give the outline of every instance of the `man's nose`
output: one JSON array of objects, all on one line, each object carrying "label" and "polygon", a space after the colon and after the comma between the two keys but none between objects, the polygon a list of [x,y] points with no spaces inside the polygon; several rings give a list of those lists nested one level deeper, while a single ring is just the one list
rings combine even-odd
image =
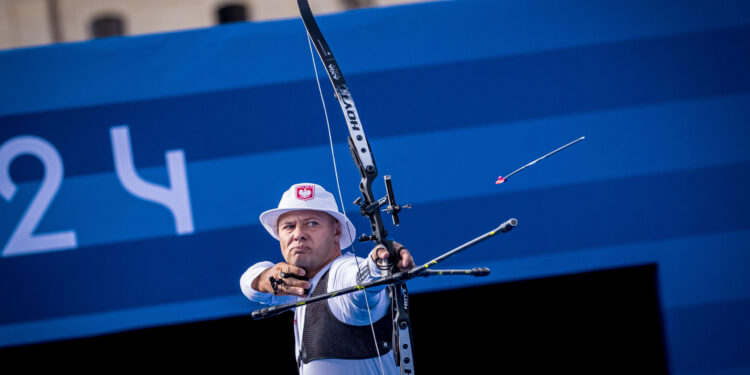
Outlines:
[{"label": "man's nose", "polygon": [[295,241],[299,241],[305,239],[306,239],[306,234],[304,230],[304,226],[297,226],[294,231],[293,234],[293,238]]}]

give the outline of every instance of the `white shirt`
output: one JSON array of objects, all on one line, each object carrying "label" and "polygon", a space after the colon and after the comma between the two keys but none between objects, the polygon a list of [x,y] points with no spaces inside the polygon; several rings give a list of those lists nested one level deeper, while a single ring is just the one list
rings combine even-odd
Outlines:
[{"label": "white shirt", "polygon": [[[326,301],[334,317],[347,324],[354,325],[370,325],[367,303],[372,317],[372,322],[377,321],[390,311],[389,300],[385,286],[380,286],[363,290],[331,298]],[[307,364],[302,363],[299,374],[383,374],[401,374],[394,360],[393,353],[389,351],[380,357],[359,360],[331,359],[314,360]],[[369,256],[365,259],[355,258],[352,253],[348,252],[334,260],[317,273],[311,281],[311,292],[324,273],[330,268],[327,288],[328,292],[356,285],[358,272],[357,261],[361,267],[369,267],[369,277],[361,282],[365,283],[380,278],[380,271]],[[270,293],[262,293],[251,287],[253,281],[265,270],[275,265],[265,260],[252,266],[241,277],[240,286],[244,295],[252,301],[272,305],[289,303],[299,301],[299,296],[276,296]],[[306,309],[304,305],[295,309],[295,346],[296,356],[299,356]],[[383,367],[381,371],[381,359]]]}]

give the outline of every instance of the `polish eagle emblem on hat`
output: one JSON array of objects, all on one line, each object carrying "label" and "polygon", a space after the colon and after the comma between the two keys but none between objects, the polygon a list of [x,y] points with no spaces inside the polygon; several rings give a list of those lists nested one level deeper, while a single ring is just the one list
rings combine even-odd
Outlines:
[{"label": "polish eagle emblem on hat", "polygon": [[315,194],[315,186],[313,185],[298,185],[296,188],[296,198],[300,200],[309,200],[314,198]]}]

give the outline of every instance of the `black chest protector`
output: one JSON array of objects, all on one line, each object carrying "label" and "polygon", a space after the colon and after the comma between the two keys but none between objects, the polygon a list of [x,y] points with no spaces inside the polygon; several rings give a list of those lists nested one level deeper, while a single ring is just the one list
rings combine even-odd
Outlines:
[{"label": "black chest protector", "polygon": [[[306,309],[300,357],[302,362],[306,364],[313,360],[330,358],[343,359],[363,359],[377,357],[378,353],[372,335],[372,328],[368,325],[360,326],[347,324],[337,319],[331,312],[327,300],[307,305]],[[387,312],[381,319],[374,323],[374,328],[381,355],[389,352],[391,348],[392,332],[392,320]],[[326,271],[313,290],[311,297],[327,293],[329,271]]]}]

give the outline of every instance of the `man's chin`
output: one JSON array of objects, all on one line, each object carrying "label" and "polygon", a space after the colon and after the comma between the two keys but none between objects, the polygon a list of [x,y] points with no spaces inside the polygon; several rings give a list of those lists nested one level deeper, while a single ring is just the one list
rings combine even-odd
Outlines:
[{"label": "man's chin", "polygon": [[309,262],[306,259],[299,257],[296,256],[288,262],[290,264],[296,267],[302,268],[303,269],[307,272],[310,266]]}]

